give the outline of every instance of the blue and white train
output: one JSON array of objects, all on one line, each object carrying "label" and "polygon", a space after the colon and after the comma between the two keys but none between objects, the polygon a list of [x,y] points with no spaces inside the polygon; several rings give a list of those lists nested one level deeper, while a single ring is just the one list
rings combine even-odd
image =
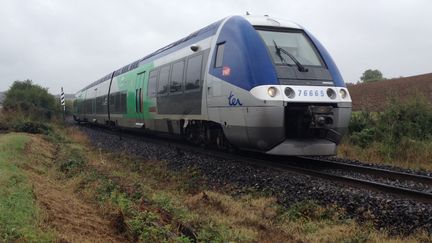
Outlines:
[{"label": "blue and white train", "polygon": [[343,80],[334,62],[327,51],[313,35],[297,24],[267,16],[252,16],[248,15],[227,17],[147,56],[108,74],[76,93],[76,107],[74,115],[76,120],[99,123],[122,127],[142,129],[149,132],[160,132],[182,137],[194,143],[213,144],[221,148],[233,146],[241,149],[279,155],[332,155],[336,153],[336,148],[347,128],[351,113],[351,98]]}]

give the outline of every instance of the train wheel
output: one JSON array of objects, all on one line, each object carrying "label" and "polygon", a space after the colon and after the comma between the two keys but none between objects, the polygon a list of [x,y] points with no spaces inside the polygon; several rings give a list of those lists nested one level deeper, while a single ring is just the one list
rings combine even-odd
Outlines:
[{"label": "train wheel", "polygon": [[217,148],[221,150],[228,150],[229,146],[229,144],[224,134],[222,129],[218,129],[216,134],[216,138],[215,140]]}]

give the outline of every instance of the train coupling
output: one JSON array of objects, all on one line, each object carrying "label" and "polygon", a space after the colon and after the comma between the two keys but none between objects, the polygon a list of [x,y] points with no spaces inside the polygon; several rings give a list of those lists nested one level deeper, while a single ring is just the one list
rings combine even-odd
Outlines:
[{"label": "train coupling", "polygon": [[315,128],[320,128],[325,127],[332,126],[334,122],[334,118],[333,107],[331,106],[309,106],[309,113],[311,116],[311,122],[310,127]]}]

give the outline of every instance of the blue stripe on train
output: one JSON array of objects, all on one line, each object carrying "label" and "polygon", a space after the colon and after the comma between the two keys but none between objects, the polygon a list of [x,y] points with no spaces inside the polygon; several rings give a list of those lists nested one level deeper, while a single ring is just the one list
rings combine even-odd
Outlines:
[{"label": "blue stripe on train", "polygon": [[259,85],[279,84],[274,66],[266,48],[261,38],[248,21],[242,17],[238,16],[234,16],[227,20],[221,30],[217,43],[225,42],[223,60],[223,66],[230,68],[230,74],[224,76],[222,72],[222,68],[214,68],[215,57],[216,53],[213,54],[210,70],[210,74],[241,88],[248,90]]}]

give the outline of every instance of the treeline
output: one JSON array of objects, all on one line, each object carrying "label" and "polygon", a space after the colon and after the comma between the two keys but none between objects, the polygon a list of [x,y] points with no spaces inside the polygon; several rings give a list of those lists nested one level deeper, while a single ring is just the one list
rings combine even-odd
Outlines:
[{"label": "treeline", "polygon": [[9,130],[36,133],[47,133],[50,129],[48,122],[57,121],[61,116],[61,108],[58,99],[49,93],[47,88],[44,88],[39,85],[35,84],[30,80],[26,80],[24,81],[15,81],[8,91],[6,92],[3,104],[3,109],[0,114],[0,130]]}]

